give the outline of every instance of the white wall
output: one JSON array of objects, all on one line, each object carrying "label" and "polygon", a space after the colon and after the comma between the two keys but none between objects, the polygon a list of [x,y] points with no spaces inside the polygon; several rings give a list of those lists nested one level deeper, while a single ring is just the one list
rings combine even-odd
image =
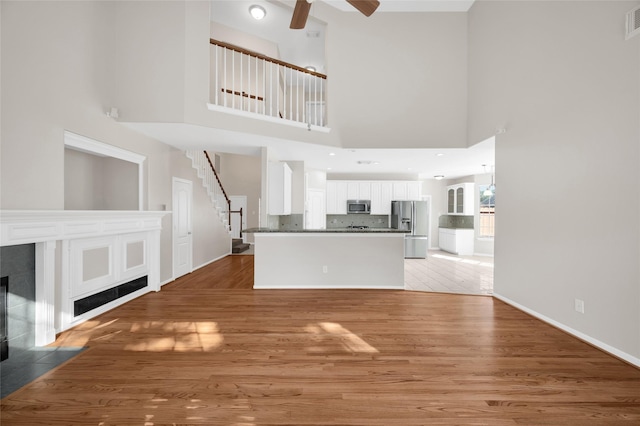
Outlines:
[{"label": "white wall", "polygon": [[[261,194],[261,157],[255,157],[231,154],[221,154],[221,167],[220,178],[229,196],[236,195],[242,195],[247,196],[247,209],[243,213],[246,218],[248,228],[253,228],[258,227],[259,221],[259,205]],[[253,242],[253,234],[247,234],[246,237],[248,242]]]},{"label": "white wall", "polygon": [[195,269],[223,256],[229,254],[231,250],[231,237],[220,221],[217,213],[204,187],[201,179],[191,165],[191,161],[185,155],[184,151],[172,150],[171,155],[172,175],[179,178],[190,180],[193,184],[192,226],[193,244],[193,265]]},{"label": "white wall", "polygon": [[385,148],[466,147],[467,69],[467,16],[463,13],[376,13],[364,20],[359,13],[345,13],[320,2],[314,5],[314,16],[327,22],[326,53],[328,81],[328,118],[330,127],[337,129],[342,147]]},{"label": "white wall", "polygon": [[71,149],[65,149],[64,160],[65,185],[64,190],[65,197],[64,206],[65,210],[139,210],[138,195],[138,185],[139,177],[137,164],[114,158],[98,156]]},{"label": "white wall", "polygon": [[[1,73],[2,125],[0,131],[0,193],[0,209],[39,209],[62,210],[65,202],[64,179],[64,129],[69,131],[146,156],[144,164],[144,208],[150,210],[171,209],[172,156],[170,147],[131,131],[105,114],[110,107],[117,106],[123,115],[131,112],[114,102],[115,89],[124,77],[116,72],[116,58],[134,61],[132,57],[122,58],[120,50],[127,34],[135,35],[145,23],[127,19],[126,10],[141,6],[130,2],[23,2],[1,1],[0,5],[2,50]],[[171,215],[165,215],[161,237],[161,282],[172,278]],[[137,81],[142,87],[150,80],[155,82],[154,68],[142,68]],[[208,248],[202,257],[194,252],[194,265],[220,253],[218,248]],[[162,4],[158,13],[166,17],[175,11],[170,4]],[[134,44],[134,51],[150,47]],[[144,28],[162,33],[165,28]],[[131,99],[136,102],[154,100],[149,98]],[[179,21],[181,17],[178,9],[174,17]],[[126,82],[133,85],[132,74]]]},{"label": "white wall", "polygon": [[[640,151],[640,38],[624,41],[624,16],[638,1],[528,2],[481,1],[474,4],[469,15],[469,142],[484,140],[500,125],[506,125],[507,133],[498,135],[496,143],[496,168],[500,174],[495,247],[495,293],[584,336],[640,365],[640,272],[638,266],[640,255]],[[585,301],[585,314],[577,313],[574,309],[575,298]]]}]

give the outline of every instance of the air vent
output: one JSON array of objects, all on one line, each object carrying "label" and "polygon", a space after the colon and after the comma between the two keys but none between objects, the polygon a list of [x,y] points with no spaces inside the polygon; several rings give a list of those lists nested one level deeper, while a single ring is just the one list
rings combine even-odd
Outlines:
[{"label": "air vent", "polygon": [[636,35],[640,34],[640,6],[626,13],[626,38],[627,40]]}]

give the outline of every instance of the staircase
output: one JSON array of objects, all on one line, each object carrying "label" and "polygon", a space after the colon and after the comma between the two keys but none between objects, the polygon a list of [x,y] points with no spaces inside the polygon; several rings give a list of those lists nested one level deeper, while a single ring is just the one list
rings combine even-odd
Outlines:
[{"label": "staircase", "polygon": [[250,245],[246,243],[244,243],[242,239],[234,239],[236,238],[232,239],[232,253],[237,254],[241,253],[249,249]]},{"label": "staircase", "polygon": [[231,234],[229,203],[228,198],[207,156],[204,151],[186,151],[186,156],[192,161],[192,166],[196,171],[198,176],[202,181],[203,185],[207,191],[207,193],[213,204],[219,219],[227,231]]}]

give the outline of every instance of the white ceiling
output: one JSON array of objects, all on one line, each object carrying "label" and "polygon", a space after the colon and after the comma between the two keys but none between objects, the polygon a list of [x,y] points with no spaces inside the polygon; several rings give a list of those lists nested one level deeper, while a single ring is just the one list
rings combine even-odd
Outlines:
[{"label": "white ceiling", "polygon": [[[268,146],[273,157],[283,160],[304,161],[307,168],[326,170],[331,174],[411,174],[423,179],[431,179],[436,175],[442,175],[446,178],[455,178],[492,171],[494,163],[495,139],[491,138],[468,149],[344,149],[229,131],[185,124],[159,123],[122,123],[142,133],[180,149],[201,149],[247,155],[260,155],[261,147]],[[324,42],[325,24],[313,17],[313,5],[306,28],[302,30],[289,30],[294,2],[269,0],[240,1],[212,0],[211,15],[212,20],[273,42],[279,46],[282,60],[302,66],[314,65],[319,72],[324,72]],[[438,1],[412,0],[381,0],[381,5],[375,13],[398,12],[467,11],[474,0],[444,0]],[[251,4],[261,4],[267,11],[267,17],[261,21],[256,21],[250,17],[248,10]],[[344,0],[323,0],[329,4],[346,12],[356,11]],[[318,38],[311,38],[306,35],[308,31],[320,33]]]},{"label": "white ceiling", "polygon": [[[493,137],[466,149],[345,149],[286,140],[181,123],[122,123],[127,126],[154,139],[162,141],[181,150],[200,149],[244,155],[257,156],[261,155],[261,147],[269,147],[271,157],[287,161],[304,161],[307,168],[326,171],[330,174],[395,174],[414,175],[421,179],[432,179],[437,175],[443,175],[445,179],[450,179],[492,171],[494,163],[495,141]],[[365,165],[357,162],[371,162]]]}]

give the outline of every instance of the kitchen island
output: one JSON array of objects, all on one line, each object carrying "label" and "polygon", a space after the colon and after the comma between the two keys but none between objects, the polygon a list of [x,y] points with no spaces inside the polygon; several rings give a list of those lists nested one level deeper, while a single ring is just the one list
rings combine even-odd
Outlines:
[{"label": "kitchen island", "polygon": [[254,289],[284,289],[320,288],[333,289],[343,288],[384,289],[404,289],[404,239],[405,231],[385,228],[351,229],[347,228],[320,230],[284,230],[261,228],[251,228],[242,232],[255,234]]}]

